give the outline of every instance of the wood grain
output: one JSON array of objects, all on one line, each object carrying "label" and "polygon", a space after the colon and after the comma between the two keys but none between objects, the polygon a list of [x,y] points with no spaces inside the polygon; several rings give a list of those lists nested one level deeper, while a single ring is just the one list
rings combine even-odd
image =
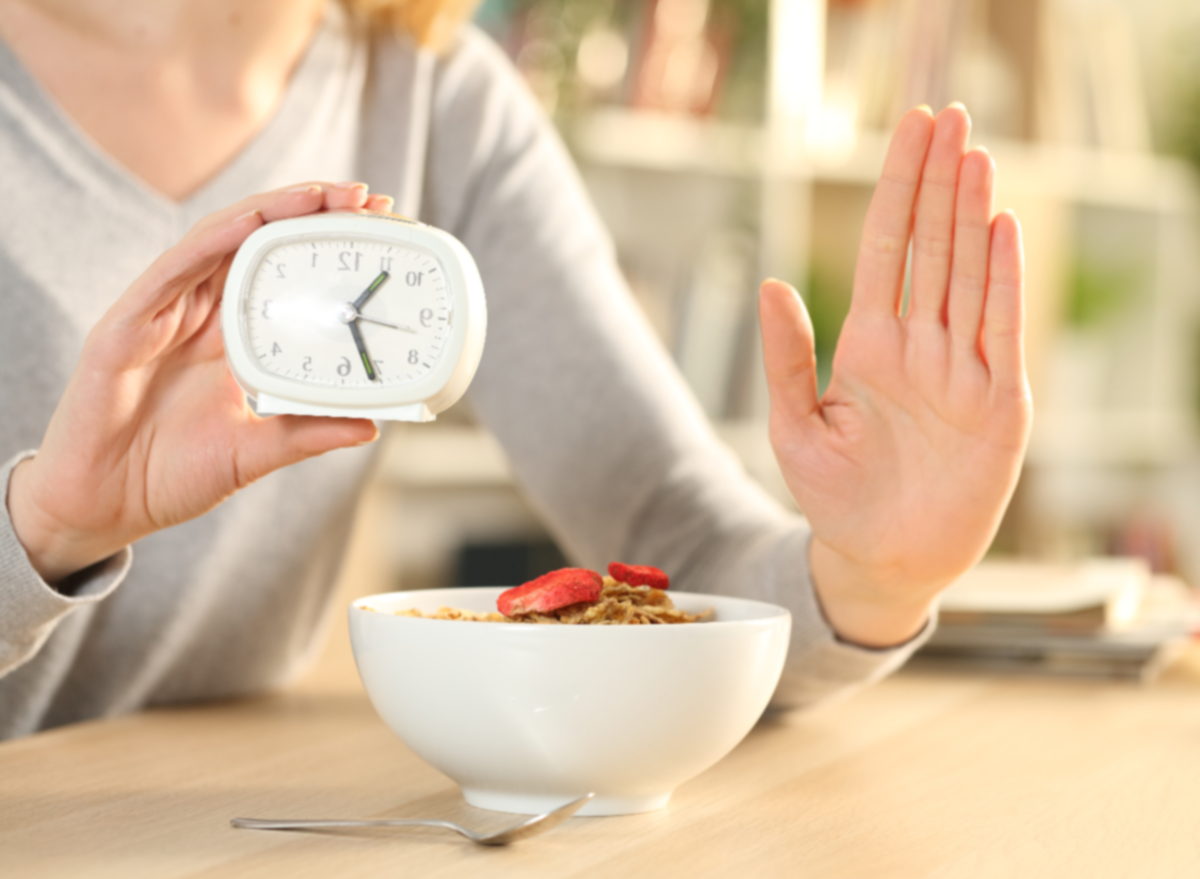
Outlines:
[{"label": "wood grain", "polygon": [[405,830],[297,835],[234,830],[230,817],[441,816],[496,828],[512,818],[466,807],[452,783],[416,759],[378,720],[351,673],[267,699],[166,710],[67,728],[0,745],[0,875],[27,877],[377,877],[382,875],[536,877],[595,876],[709,876],[1020,877],[1196,875],[1200,854],[1200,655],[1192,651],[1153,687],[1089,682],[943,677],[903,673],[845,702],[809,713],[769,714],[728,758],[678,790],[668,809],[647,815],[573,820],[545,837],[506,849],[482,849],[439,831]]}]

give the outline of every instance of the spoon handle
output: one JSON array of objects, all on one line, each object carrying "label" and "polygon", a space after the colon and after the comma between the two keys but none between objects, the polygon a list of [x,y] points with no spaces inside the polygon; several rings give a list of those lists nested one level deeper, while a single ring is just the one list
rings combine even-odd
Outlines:
[{"label": "spoon handle", "polygon": [[455,830],[459,830],[458,826],[449,822],[433,819],[353,819],[277,819],[232,818],[231,822],[232,826],[245,829],[274,830],[318,829],[322,828],[361,827],[431,826]]}]

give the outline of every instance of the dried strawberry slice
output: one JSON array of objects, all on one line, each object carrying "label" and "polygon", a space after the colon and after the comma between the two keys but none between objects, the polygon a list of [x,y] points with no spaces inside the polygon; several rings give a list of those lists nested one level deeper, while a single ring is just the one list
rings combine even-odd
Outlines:
[{"label": "dried strawberry slice", "polygon": [[614,580],[632,586],[644,585],[663,590],[667,590],[669,586],[669,577],[664,571],[652,566],[630,565],[618,562],[612,562],[608,567],[608,573]]},{"label": "dried strawberry slice", "polygon": [[600,596],[604,582],[599,574],[591,570],[578,568],[564,568],[546,574],[520,586],[505,591],[498,597],[497,606],[500,612],[509,617],[535,612],[546,613],[578,602],[595,602]]}]

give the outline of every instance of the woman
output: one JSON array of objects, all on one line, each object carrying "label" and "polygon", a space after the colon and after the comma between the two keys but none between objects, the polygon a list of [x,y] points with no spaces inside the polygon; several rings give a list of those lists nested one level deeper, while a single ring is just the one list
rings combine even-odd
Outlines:
[{"label": "woman", "polygon": [[[977,560],[990,541],[1015,481],[1031,418],[1021,350],[1021,255],[1016,219],[991,213],[993,166],[985,152],[965,150],[969,123],[962,107],[912,110],[899,124],[866,225],[851,307],[826,395],[817,399],[811,328],[798,295],[779,281],[762,285],[761,305],[773,444],[785,477],[808,522],[784,513],[747,481],[719,445],[625,291],[607,242],[559,143],[499,51],[471,28],[451,26],[461,3],[370,4],[426,40],[444,44],[432,75],[427,132],[423,128],[420,55],[406,36],[326,0],[2,0],[0,13],[0,150],[6,211],[0,219],[0,396],[0,458],[9,514],[0,521],[0,730],[6,737],[150,704],[251,692],[286,682],[315,649],[357,493],[370,466],[376,427],[366,420],[254,416],[225,368],[215,309],[232,252],[260,224],[325,209],[386,209],[391,203],[362,184],[295,183],[359,178],[415,204],[417,192],[399,181],[420,179],[421,218],[460,237],[477,259],[489,297],[489,341],[470,395],[474,411],[504,445],[523,488],[567,551],[594,568],[616,558],[666,568],[685,589],[742,594],[788,605],[795,617],[787,701],[811,703],[894,669],[922,639],[938,591]],[[898,315],[909,236],[914,242],[911,313]]]}]

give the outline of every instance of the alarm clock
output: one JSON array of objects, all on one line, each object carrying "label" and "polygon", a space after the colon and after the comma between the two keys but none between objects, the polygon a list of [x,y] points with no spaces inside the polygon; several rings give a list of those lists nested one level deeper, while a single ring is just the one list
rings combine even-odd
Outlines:
[{"label": "alarm clock", "polygon": [[232,374],[261,414],[300,414],[419,422],[430,421],[464,395],[482,356],[486,327],[486,304],[479,272],[467,249],[450,233],[395,215],[328,212],[268,223],[250,235],[237,251],[226,280],[220,317],[226,354]]}]

